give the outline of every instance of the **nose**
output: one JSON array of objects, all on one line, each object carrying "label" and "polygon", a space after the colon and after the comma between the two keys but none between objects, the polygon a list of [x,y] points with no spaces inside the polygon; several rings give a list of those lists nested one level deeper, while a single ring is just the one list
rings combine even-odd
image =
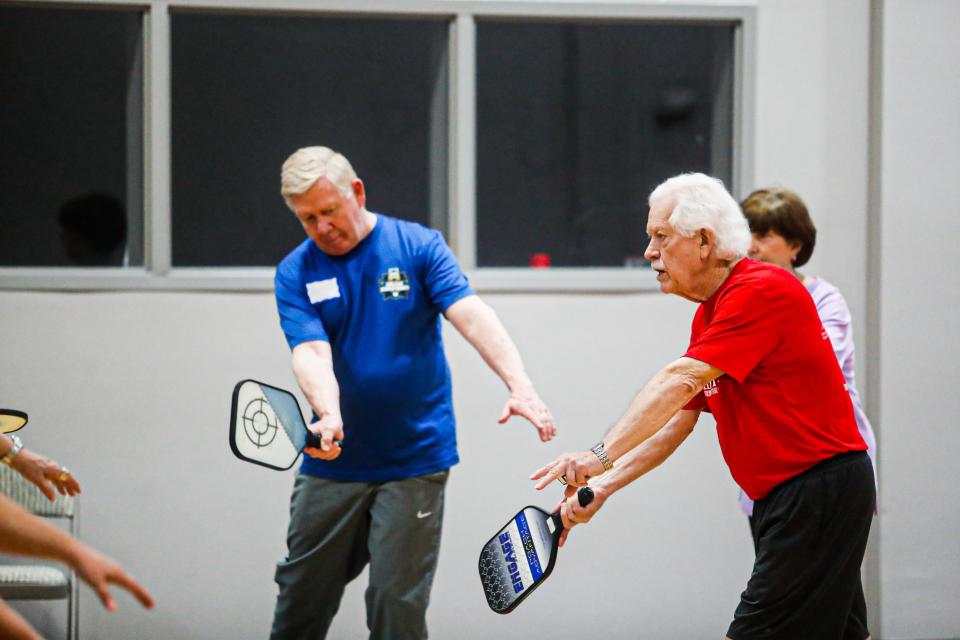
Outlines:
[{"label": "nose", "polygon": [[759,255],[760,251],[759,243],[757,242],[756,238],[753,238],[748,252],[748,256],[752,259],[757,259]]},{"label": "nose", "polygon": [[651,239],[644,253],[644,258],[649,261],[653,261],[655,258],[659,257],[659,250],[654,247],[654,239]]},{"label": "nose", "polygon": [[328,221],[324,220],[318,220],[316,224],[316,229],[317,233],[321,235],[325,235],[329,233],[332,228],[332,226]]}]

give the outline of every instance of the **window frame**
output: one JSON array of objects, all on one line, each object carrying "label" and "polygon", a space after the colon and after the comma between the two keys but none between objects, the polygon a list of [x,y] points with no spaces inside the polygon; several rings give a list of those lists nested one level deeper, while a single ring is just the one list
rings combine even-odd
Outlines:
[{"label": "window frame", "polygon": [[747,0],[734,4],[704,2],[691,4],[638,1],[605,2],[540,0],[406,0],[369,0],[360,6],[351,0],[187,0],[138,2],[134,0],[18,0],[20,6],[65,6],[98,9],[139,9],[143,23],[143,232],[144,267],[98,268],[50,267],[0,267],[0,290],[105,290],[272,291],[274,267],[173,267],[171,257],[171,139],[170,16],[172,12],[213,11],[293,15],[447,19],[448,27],[446,189],[448,204],[446,224],[449,244],[475,288],[482,292],[636,292],[657,290],[658,286],[650,268],[513,268],[476,266],[476,22],[480,19],[609,21],[725,25],[734,26],[732,190],[735,197],[748,193],[753,181],[756,36],[756,0]]}]

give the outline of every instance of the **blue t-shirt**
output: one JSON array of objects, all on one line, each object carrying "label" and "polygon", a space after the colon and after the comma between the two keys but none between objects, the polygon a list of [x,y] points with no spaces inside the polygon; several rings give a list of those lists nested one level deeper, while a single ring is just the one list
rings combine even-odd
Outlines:
[{"label": "blue t-shirt", "polygon": [[416,476],[445,469],[458,462],[450,374],[442,343],[440,314],[456,301],[474,293],[440,233],[417,224],[377,214],[377,225],[352,251],[342,256],[325,255],[309,238],[291,252],[277,267],[275,286],[280,322],[291,349],[302,342],[321,340],[330,342],[344,426],[343,453],[329,462],[304,456],[300,472],[334,480],[377,482]]}]

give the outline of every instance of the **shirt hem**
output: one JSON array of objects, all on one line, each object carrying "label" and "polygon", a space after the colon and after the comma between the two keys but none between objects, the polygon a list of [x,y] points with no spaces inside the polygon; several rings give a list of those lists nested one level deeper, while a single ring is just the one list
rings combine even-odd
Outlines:
[{"label": "shirt hem", "polygon": [[302,463],[299,469],[299,473],[314,477],[337,481],[354,482],[382,482],[405,479],[420,476],[445,470],[459,463],[459,456],[455,454],[451,457],[413,468],[391,469],[376,472],[366,471],[358,471],[308,468]]}]

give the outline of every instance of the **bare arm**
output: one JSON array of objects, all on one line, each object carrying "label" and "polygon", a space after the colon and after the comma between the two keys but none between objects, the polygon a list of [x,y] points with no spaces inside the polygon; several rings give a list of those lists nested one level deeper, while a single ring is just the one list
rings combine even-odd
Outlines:
[{"label": "bare arm", "polygon": [[312,457],[330,460],[336,458],[341,452],[340,446],[332,440],[343,440],[344,436],[339,397],[339,386],[334,373],[331,347],[327,341],[315,340],[299,344],[292,350],[292,365],[294,374],[301,389],[319,420],[309,426],[310,430],[321,437],[321,449],[308,447],[303,451]]},{"label": "bare arm", "polygon": [[[623,415],[603,440],[604,447],[611,460],[615,461],[656,433],[709,382],[724,372],[706,363],[687,357],[682,357],[668,365],[654,376],[637,395]],[[566,482],[575,487],[584,486],[589,478],[601,475],[605,470],[594,452],[586,451],[563,455],[531,475],[531,479],[539,480],[535,488],[542,489],[559,476],[565,476]]]},{"label": "bare arm", "polygon": [[681,357],[668,365],[654,376],[634,399],[628,409],[603,440],[610,459],[615,460],[643,442],[659,430],[703,389],[707,383],[723,375],[723,371],[704,362],[686,357]]},{"label": "bare arm", "polygon": [[594,500],[586,507],[580,507],[579,502],[574,498],[576,489],[569,486],[565,492],[565,498],[560,507],[565,530],[561,535],[560,544],[564,543],[571,527],[588,522],[599,510],[610,496],[658,466],[670,456],[685,440],[693,430],[700,415],[700,410],[681,410],[658,432],[620,458],[614,468],[593,481],[590,485],[594,492]]},{"label": "bare arm", "polygon": [[7,605],[4,601],[0,600],[0,637],[11,640],[44,640],[31,626],[27,621],[14,610]]},{"label": "bare arm", "polygon": [[12,554],[43,558],[62,562],[74,568],[78,575],[97,592],[105,608],[112,611],[117,607],[108,588],[108,584],[115,584],[127,590],[139,600],[144,607],[151,608],[155,604],[150,594],[117,563],[73,538],[68,534],[40,518],[29,513],[5,496],[0,495],[0,550]]},{"label": "bare arm", "polygon": [[556,433],[554,421],[549,410],[537,394],[526,372],[519,352],[494,310],[475,295],[459,299],[447,309],[445,316],[463,337],[476,349],[487,364],[505,383],[511,394],[498,421],[505,423],[511,415],[519,415],[527,419],[537,428],[542,441],[549,441]]},{"label": "bare arm", "polygon": [[700,415],[700,410],[679,410],[665,426],[644,442],[621,457],[614,468],[601,476],[591,485],[596,493],[601,493],[608,497],[660,465],[679,447],[692,432]]}]

